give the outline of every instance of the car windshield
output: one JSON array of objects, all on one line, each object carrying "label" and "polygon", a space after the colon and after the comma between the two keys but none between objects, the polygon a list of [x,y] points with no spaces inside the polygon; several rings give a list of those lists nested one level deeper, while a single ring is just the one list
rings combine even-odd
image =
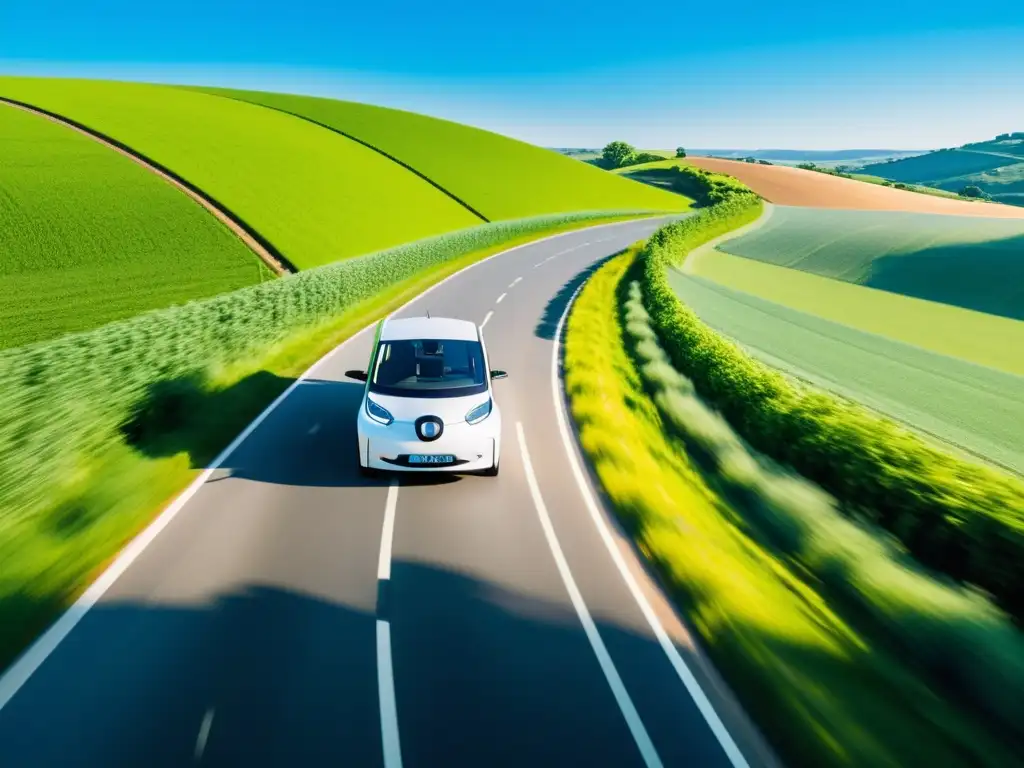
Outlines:
[{"label": "car windshield", "polygon": [[482,347],[480,341],[424,339],[381,341],[373,367],[370,391],[384,395],[411,397],[457,397],[487,392],[487,378]]}]

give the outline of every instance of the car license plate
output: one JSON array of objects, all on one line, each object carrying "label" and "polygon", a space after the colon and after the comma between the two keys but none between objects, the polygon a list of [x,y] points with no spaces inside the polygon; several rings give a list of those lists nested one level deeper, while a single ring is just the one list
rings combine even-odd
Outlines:
[{"label": "car license plate", "polygon": [[455,460],[455,455],[409,455],[409,464],[427,465],[440,464],[452,464]]}]

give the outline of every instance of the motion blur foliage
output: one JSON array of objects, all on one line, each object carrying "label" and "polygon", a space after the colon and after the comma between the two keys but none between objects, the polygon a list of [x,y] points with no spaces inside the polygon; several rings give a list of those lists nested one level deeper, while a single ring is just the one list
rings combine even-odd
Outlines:
[{"label": "motion blur foliage", "polygon": [[345,310],[426,269],[514,238],[567,223],[638,213],[633,211],[564,214],[486,224],[311,270],[208,299],[144,314],[85,333],[63,336],[52,341],[0,351],[0,546],[7,522],[27,516],[61,495],[62,486],[76,482],[88,461],[119,439],[119,429],[136,406],[159,383],[200,375],[215,378],[219,371],[267,351],[294,333],[331,320]]},{"label": "motion blur foliage", "polygon": [[909,558],[879,529],[845,518],[835,500],[815,485],[747,447],[722,416],[711,410],[699,397],[692,382],[676,370],[661,345],[644,304],[640,283],[633,281],[625,307],[625,327],[641,375],[666,423],[738,505],[755,535],[788,558],[793,558],[836,594],[853,603],[909,656],[924,664],[934,676],[965,695],[1008,728],[1024,735],[1016,704],[1024,694],[1024,639],[1007,616],[976,592],[928,572]]},{"label": "motion blur foliage", "polygon": [[1024,613],[1024,483],[996,471],[961,460],[935,448],[890,421],[876,417],[858,405],[794,385],[781,374],[756,361],[706,327],[674,294],[666,278],[667,269],[682,262],[693,248],[750,220],[758,208],[751,198],[738,195],[693,216],[661,229],[649,240],[642,254],[644,302],[672,363],[692,380],[697,391],[756,449],[793,468],[837,498],[845,515],[870,521],[892,533],[923,565],[986,590],[1019,621]]}]

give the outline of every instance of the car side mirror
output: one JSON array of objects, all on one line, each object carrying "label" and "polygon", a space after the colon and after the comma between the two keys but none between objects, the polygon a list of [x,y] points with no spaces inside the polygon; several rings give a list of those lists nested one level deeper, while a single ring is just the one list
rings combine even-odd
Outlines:
[{"label": "car side mirror", "polygon": [[368,374],[366,371],[356,370],[348,370],[345,374],[346,377],[364,382],[366,382],[368,378]]},{"label": "car side mirror", "polygon": [[490,376],[491,380],[503,379],[508,377],[508,372],[501,370],[490,370]]}]

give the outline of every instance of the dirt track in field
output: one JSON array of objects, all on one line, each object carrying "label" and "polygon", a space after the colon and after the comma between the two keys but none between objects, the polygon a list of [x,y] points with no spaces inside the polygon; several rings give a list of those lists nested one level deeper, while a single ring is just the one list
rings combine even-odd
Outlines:
[{"label": "dirt track in field", "polygon": [[775,165],[769,166],[736,161],[701,157],[691,157],[687,160],[695,167],[734,176],[770,202],[781,205],[844,209],[885,210],[999,218],[1024,218],[1024,208],[985,202],[972,202],[895,189],[869,183],[791,167]]}]

